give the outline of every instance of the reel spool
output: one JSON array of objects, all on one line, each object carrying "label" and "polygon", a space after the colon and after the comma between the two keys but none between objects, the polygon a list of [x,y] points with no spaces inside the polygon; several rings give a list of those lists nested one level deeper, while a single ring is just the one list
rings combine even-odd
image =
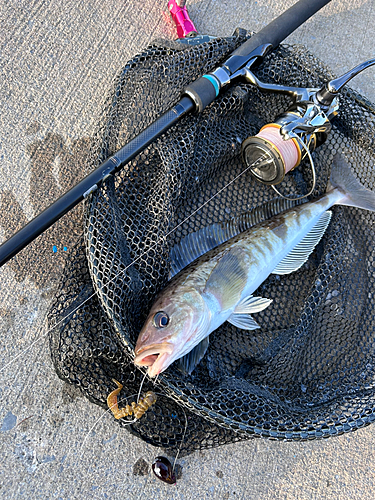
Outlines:
[{"label": "reel spool", "polygon": [[251,136],[243,141],[241,151],[243,163],[248,167],[251,174],[256,180],[272,187],[279,196],[286,198],[274,186],[282,182],[286,174],[296,168],[307,155],[310,161],[313,181],[310,191],[306,195],[287,199],[298,200],[309,196],[315,190],[315,168],[311,153],[319,146],[325,142],[331,127],[329,120],[326,116],[322,116],[324,123],[324,128],[320,127],[319,131],[313,131],[309,133],[297,133],[293,131],[296,127],[296,123],[304,117],[296,112],[287,112],[273,123],[265,125],[256,136]]},{"label": "reel spool", "polygon": [[256,180],[268,185],[278,185],[284,178],[286,173],[292,170],[300,164],[302,156],[301,148],[298,142],[295,138],[284,140],[280,133],[281,125],[276,123],[272,123],[264,126],[257,135],[247,138],[242,144],[242,156],[244,164],[250,167],[250,172]]}]

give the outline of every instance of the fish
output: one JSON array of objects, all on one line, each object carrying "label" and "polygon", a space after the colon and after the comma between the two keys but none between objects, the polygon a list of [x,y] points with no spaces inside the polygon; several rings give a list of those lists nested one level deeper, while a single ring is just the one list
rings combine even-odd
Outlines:
[{"label": "fish", "polygon": [[[221,243],[225,236],[221,236],[217,242],[214,235],[208,247],[214,247],[197,257],[171,279],[157,297],[139,334],[134,351],[135,355],[134,362],[136,366],[147,367],[147,374],[152,378],[163,372],[178,359],[183,373],[190,374],[205,355],[209,344],[209,335],[226,321],[239,328],[251,331],[260,327],[251,315],[271,306],[272,300],[264,297],[259,297],[252,295],[270,274],[284,275],[294,272],[305,263],[323,236],[330,222],[332,214],[331,207],[335,205],[345,205],[375,211],[375,193],[363,186],[356,178],[343,156],[337,154],[333,161],[330,177],[325,194],[314,200],[288,209],[233,236]],[[195,240],[199,247],[198,236],[190,235],[190,248]],[[212,235],[218,232],[213,225]]]}]

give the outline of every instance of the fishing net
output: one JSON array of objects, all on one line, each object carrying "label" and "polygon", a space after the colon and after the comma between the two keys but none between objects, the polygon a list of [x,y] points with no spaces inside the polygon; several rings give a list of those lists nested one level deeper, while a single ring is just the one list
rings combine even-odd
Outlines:
[{"label": "fishing net", "polygon": [[[256,316],[261,328],[250,333],[226,323],[211,335],[208,352],[190,376],[183,375],[173,364],[158,378],[156,386],[146,378],[142,391],[155,390],[159,399],[139,420],[126,428],[151,444],[184,453],[258,436],[287,440],[303,440],[337,435],[367,425],[375,419],[374,287],[375,267],[374,214],[357,209],[334,206],[332,220],[321,242],[303,267],[288,276],[271,275],[254,294],[273,299],[272,305]],[[116,176],[107,178],[102,188],[90,195],[85,207],[84,234],[66,265],[61,285],[49,314],[51,354],[60,378],[79,387],[89,400],[107,409],[106,398],[116,387],[113,378],[123,383],[120,406],[136,399],[144,373],[133,366],[133,348],[155,296],[167,284],[170,265],[170,250],[185,236],[211,224],[245,213],[275,197],[273,190],[253,180],[240,161],[241,142],[289,108],[289,97],[259,93],[253,86],[239,82],[232,85],[201,114],[186,117],[135,158]],[[214,68],[249,35],[240,29],[231,37],[214,39],[195,45],[159,40],[128,62],[118,75],[110,93],[85,167],[89,172],[177,102],[185,85]],[[374,107],[363,97],[348,88],[340,98],[341,106],[328,141],[313,154],[318,177],[313,198],[325,192],[333,157],[340,150],[363,185],[375,189],[374,151]],[[288,85],[318,87],[334,75],[302,47],[284,45],[267,56],[255,72],[260,80]],[[307,193],[313,179],[308,161],[289,174],[280,188],[285,195]]]}]

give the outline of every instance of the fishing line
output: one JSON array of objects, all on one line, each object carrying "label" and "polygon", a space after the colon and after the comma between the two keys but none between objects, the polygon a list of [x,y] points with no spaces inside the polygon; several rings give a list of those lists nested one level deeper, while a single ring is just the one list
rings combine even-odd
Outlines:
[{"label": "fishing line", "polygon": [[[30,349],[40,340],[48,334],[53,328],[52,329],[43,334],[41,334],[26,348],[18,354],[14,356],[12,360],[10,361],[0,369],[0,373],[4,370],[21,356],[27,352]],[[48,313],[45,313],[44,319],[46,319],[46,317]],[[40,325],[39,330],[43,329]],[[65,317],[62,321],[66,319]]]},{"label": "fishing line", "polygon": [[[150,246],[149,250],[154,249],[159,245],[161,241],[169,236],[209,203],[217,196],[226,189],[243,175],[251,169],[253,165],[249,165],[239,174],[194,211],[172,229],[165,235],[159,238],[157,242]],[[26,348],[0,369],[0,373],[31,348],[37,342],[48,335],[51,332],[58,326],[66,320],[73,314],[79,310],[82,306],[98,294],[98,291],[96,291],[84,300],[74,309],[68,314],[61,319],[45,333],[40,335],[30,346]],[[107,282],[107,286],[113,282],[123,274],[133,265],[144,257],[148,252],[144,252],[132,262],[111,279]],[[45,319],[48,314],[48,312],[46,312]]]},{"label": "fishing line", "polygon": [[[157,247],[161,240],[166,238],[180,227],[222,192],[239,179],[243,175],[253,167],[249,165],[238,175],[219,190],[211,197],[165,235],[158,240],[150,249]],[[40,335],[33,343],[13,358],[13,359],[0,369],[0,373],[30,349],[40,340],[45,337],[54,329],[78,310],[87,302],[93,298],[98,292],[96,291],[73,310],[59,321],[45,333]],[[97,424],[111,409],[111,407],[100,416],[87,433],[81,446],[79,460],[82,458],[82,450],[90,434]],[[115,280],[128,269],[145,255],[145,251],[123,270],[118,273],[115,277],[108,281],[108,285]],[[183,408],[181,407],[185,417],[185,427],[181,443],[175,458],[172,470],[174,471],[175,465],[185,437],[187,429],[187,417]],[[147,375],[147,371],[146,371],[142,380],[140,389],[137,396],[138,402],[140,395],[142,386]],[[136,419],[129,422],[124,423],[125,426],[133,424],[138,420]],[[155,393],[167,397],[173,400],[170,396],[160,393]],[[153,382],[156,386],[158,376]],[[127,401],[128,398],[124,398],[119,401]],[[71,465],[73,466],[78,462],[75,462]]]},{"label": "fishing line", "polygon": [[[80,456],[79,454],[78,460],[81,460],[83,453],[83,448],[89,436],[93,430],[102,418],[108,413],[112,411],[112,408],[116,405],[113,405],[110,407],[99,417],[88,431],[85,437],[79,450]],[[120,399],[117,403],[118,404],[123,402],[126,401],[126,402],[133,397],[137,395],[135,394]],[[127,421],[122,423],[122,425],[126,426],[134,423],[138,420],[136,419],[131,420],[133,421]],[[73,462],[72,466],[76,465],[77,462]],[[67,459],[69,455],[69,451],[67,457]]]},{"label": "fishing line", "polygon": [[260,138],[265,140],[278,150],[283,160],[285,167],[285,174],[294,168],[299,164],[300,156],[298,147],[294,142],[293,138],[286,140],[283,137],[280,132],[281,126],[276,126],[276,124],[270,124],[263,127],[255,137]]},{"label": "fishing line", "polygon": [[139,390],[137,397],[137,403],[138,405],[139,401],[141,393],[142,388],[147,375],[147,371],[145,372],[140,385]]},{"label": "fishing line", "polygon": [[172,472],[174,472],[175,468],[175,465],[178,458],[178,456],[182,447],[182,445],[184,441],[187,429],[187,417],[184,409],[181,406],[181,410],[183,411],[185,418],[185,427],[183,435],[174,461],[172,468]]},{"label": "fishing line", "polygon": [[272,189],[281,197],[288,200],[293,201],[298,201],[303,199],[311,195],[313,192],[315,188],[316,184],[316,172],[314,162],[311,154],[308,147],[307,146],[297,134],[294,134],[294,138],[298,140],[305,150],[309,158],[311,166],[312,176],[312,186],[310,190],[307,194],[297,197],[291,197],[281,194],[275,186],[276,185],[271,185]]},{"label": "fishing line", "polygon": [[157,381],[160,374],[161,373],[158,373],[153,382],[154,382],[155,387],[157,382]]}]

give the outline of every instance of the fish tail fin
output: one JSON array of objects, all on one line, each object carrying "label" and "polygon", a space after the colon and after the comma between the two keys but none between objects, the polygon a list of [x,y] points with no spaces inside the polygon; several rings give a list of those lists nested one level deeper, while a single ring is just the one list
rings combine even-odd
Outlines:
[{"label": "fish tail fin", "polygon": [[343,156],[338,153],[334,158],[329,183],[327,187],[327,191],[337,187],[342,192],[344,196],[338,203],[339,205],[351,206],[364,209],[366,210],[375,211],[375,192],[368,189],[363,186],[354,175],[350,167]]}]

